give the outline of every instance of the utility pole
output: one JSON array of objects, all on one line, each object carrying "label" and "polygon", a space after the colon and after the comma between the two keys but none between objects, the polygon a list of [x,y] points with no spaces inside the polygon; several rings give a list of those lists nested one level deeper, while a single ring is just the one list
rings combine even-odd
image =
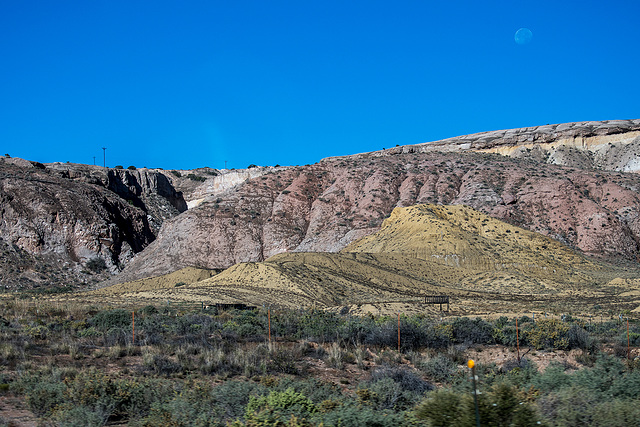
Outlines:
[{"label": "utility pole", "polygon": [[225,162],[225,171],[227,168],[227,160],[223,161]]},{"label": "utility pole", "polygon": [[102,147],[103,151],[103,167],[107,168],[106,167],[106,147]]},{"label": "utility pole", "polygon": [[93,165],[96,165],[96,156],[93,156]]}]

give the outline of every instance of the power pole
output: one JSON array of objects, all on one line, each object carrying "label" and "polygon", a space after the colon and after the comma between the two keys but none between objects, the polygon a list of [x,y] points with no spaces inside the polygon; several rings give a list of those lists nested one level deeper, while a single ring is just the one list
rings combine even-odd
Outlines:
[{"label": "power pole", "polygon": [[223,161],[225,162],[225,171],[227,168],[227,160]]},{"label": "power pole", "polygon": [[103,151],[103,167],[107,168],[106,167],[106,147],[102,147]]},{"label": "power pole", "polygon": [[93,156],[93,165],[97,164],[96,163],[96,156]]}]

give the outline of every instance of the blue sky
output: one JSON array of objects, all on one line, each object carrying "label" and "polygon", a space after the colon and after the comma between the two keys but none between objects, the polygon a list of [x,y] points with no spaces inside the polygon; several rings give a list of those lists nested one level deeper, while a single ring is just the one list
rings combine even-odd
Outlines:
[{"label": "blue sky", "polygon": [[[0,6],[0,153],[44,162],[65,161],[102,164],[102,147],[107,147],[107,166],[124,165],[185,169],[206,166],[243,168],[249,165],[293,165],[313,163],[322,158],[436,140],[475,132],[576,121],[640,118],[640,30],[638,1],[509,1],[279,1],[142,1],[100,0],[22,1],[3,1]],[[523,26],[533,31],[531,43],[517,45],[513,34]]]}]

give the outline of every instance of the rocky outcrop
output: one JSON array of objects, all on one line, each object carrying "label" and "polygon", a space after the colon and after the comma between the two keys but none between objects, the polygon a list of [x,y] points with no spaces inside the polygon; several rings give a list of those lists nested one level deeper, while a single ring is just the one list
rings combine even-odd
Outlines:
[{"label": "rocky outcrop", "polygon": [[438,141],[414,145],[400,146],[363,155],[387,156],[402,153],[449,152],[476,152],[497,153],[507,156],[586,169],[631,172],[640,172],[640,120],[610,120],[559,124],[486,132],[456,137]]},{"label": "rocky outcrop", "polygon": [[115,272],[137,253],[149,244],[155,237],[145,211],[128,203],[117,195],[100,185],[91,184],[65,176],[55,169],[51,170],[42,165],[17,165],[13,162],[0,161],[0,256],[3,263],[13,262],[15,270],[11,276],[0,277],[5,287],[12,288],[20,284],[25,285],[43,283],[49,284],[64,283],[70,284],[89,281],[93,272],[110,271]]},{"label": "rocky outcrop", "polygon": [[171,182],[174,187],[183,195],[189,209],[197,206],[208,198],[215,197],[232,189],[247,181],[275,171],[284,170],[288,168],[279,166],[275,167],[264,167],[256,166],[248,169],[230,170],[217,170],[209,168],[202,168],[190,171],[180,170],[162,171]]},{"label": "rocky outcrop", "polygon": [[61,177],[80,182],[102,186],[118,195],[128,203],[144,210],[149,216],[151,226],[155,234],[166,219],[171,218],[186,210],[187,205],[181,192],[175,189],[170,179],[161,170],[147,169],[112,169],[88,165],[65,163],[52,163],[46,165],[46,168]]}]

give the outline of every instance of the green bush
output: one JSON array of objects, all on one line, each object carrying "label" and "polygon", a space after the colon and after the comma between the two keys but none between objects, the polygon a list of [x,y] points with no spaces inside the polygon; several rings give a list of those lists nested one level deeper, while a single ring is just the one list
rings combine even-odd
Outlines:
[{"label": "green bush", "polygon": [[43,379],[32,387],[26,390],[26,403],[31,411],[38,416],[46,416],[51,414],[56,407],[64,402],[65,397],[64,393],[66,389],[65,385],[61,382],[55,380],[49,381]]},{"label": "green bush", "polygon": [[481,344],[494,344],[493,331],[493,326],[489,323],[479,318],[472,320],[466,317],[454,319],[452,323],[453,339],[458,343]]},{"label": "green bush", "polygon": [[99,312],[89,319],[89,324],[100,330],[105,331],[114,328],[122,328],[131,327],[133,321],[131,312],[120,309],[115,309],[113,310],[108,310]]},{"label": "green bush", "polygon": [[433,357],[418,361],[417,368],[423,373],[435,381],[440,382],[448,382],[457,370],[457,365],[447,357],[441,354],[439,354]]},{"label": "green bush", "polygon": [[206,181],[206,178],[198,175],[192,174],[194,173],[189,173],[187,176],[187,178],[193,181],[199,182],[203,182]]},{"label": "green bush", "polygon": [[[485,426],[538,426],[538,417],[533,407],[524,400],[524,396],[516,389],[504,383],[497,383],[489,392],[478,395],[478,401],[480,425]],[[418,419],[426,420],[430,426],[472,426],[476,425],[475,405],[473,397],[468,393],[462,395],[449,391],[442,391],[429,394],[428,398],[417,407],[415,412]]]},{"label": "green bush", "polygon": [[95,273],[99,273],[103,271],[107,268],[106,263],[104,259],[99,257],[94,257],[96,258],[92,258],[86,262],[85,266],[91,271]]},{"label": "green bush", "polygon": [[291,388],[282,392],[274,391],[265,396],[251,397],[246,407],[245,418],[248,425],[260,426],[285,425],[286,420],[295,419],[301,419],[303,425],[308,424],[306,421],[316,410],[314,403],[308,398],[302,394],[297,392]]},{"label": "green bush", "polygon": [[535,323],[534,327],[529,329],[525,329],[523,334],[533,347],[537,349],[569,349],[570,345],[569,334],[570,326],[557,319],[542,319]]},{"label": "green bush", "polygon": [[321,425],[327,427],[361,426],[364,427],[396,427],[404,425],[412,425],[407,422],[407,416],[403,413],[396,413],[393,411],[380,411],[367,406],[361,406],[350,403],[346,403],[331,410],[323,413],[316,413],[312,420],[315,425]]}]

